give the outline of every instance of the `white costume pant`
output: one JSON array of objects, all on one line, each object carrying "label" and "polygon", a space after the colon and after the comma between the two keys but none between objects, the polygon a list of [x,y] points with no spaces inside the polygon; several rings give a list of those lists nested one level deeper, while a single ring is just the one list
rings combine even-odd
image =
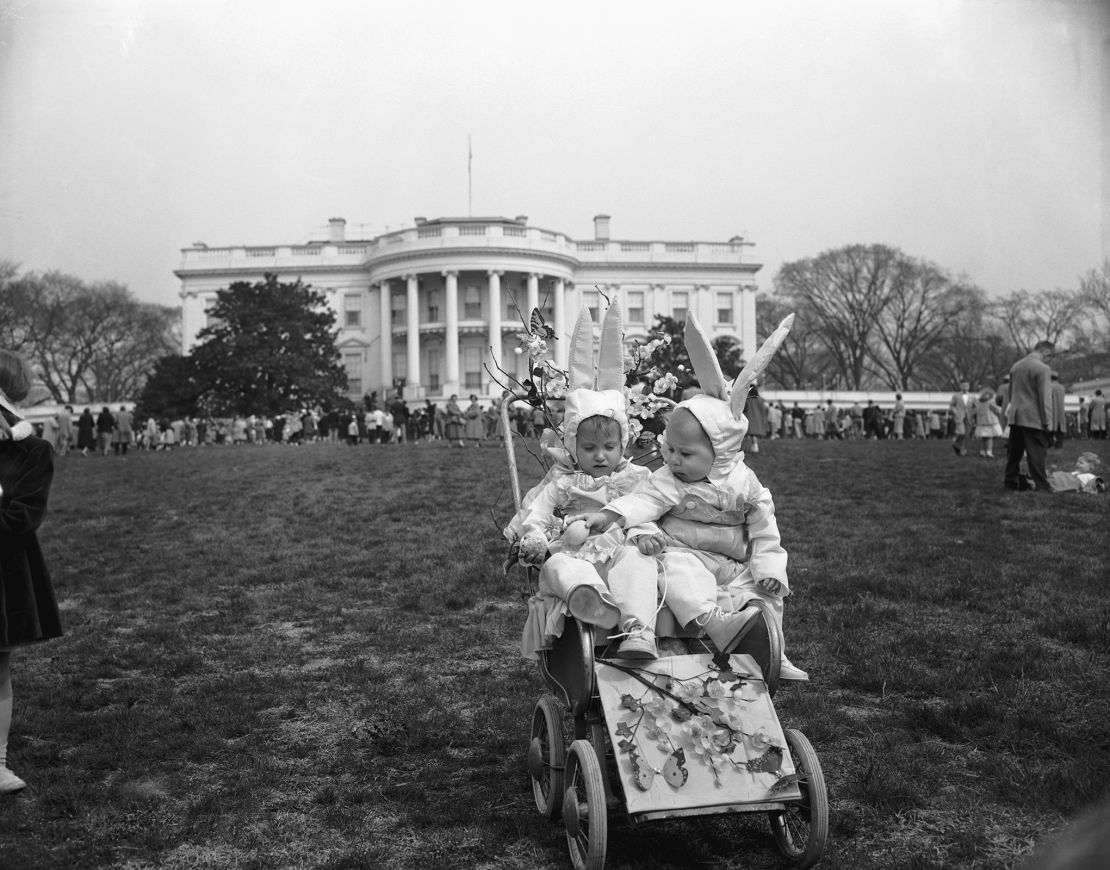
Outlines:
[{"label": "white costume pant", "polygon": [[621,611],[620,624],[631,618],[654,631],[656,614],[656,587],[657,567],[655,558],[643,555],[633,546],[619,547],[609,563],[596,564],[562,553],[556,553],[549,557],[540,570],[538,587],[541,595],[552,596],[565,602],[575,588],[585,584],[608,594]]}]

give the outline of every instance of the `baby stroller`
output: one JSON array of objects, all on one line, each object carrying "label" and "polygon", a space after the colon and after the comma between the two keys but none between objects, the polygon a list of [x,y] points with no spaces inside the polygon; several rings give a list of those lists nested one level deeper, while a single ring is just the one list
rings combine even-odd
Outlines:
[{"label": "baby stroller", "polygon": [[[605,863],[609,814],[623,809],[633,824],[678,817],[755,813],[766,814],[777,847],[797,867],[811,867],[823,857],[828,837],[829,807],[821,766],[812,745],[800,731],[782,728],[771,702],[778,688],[782,638],[774,618],[757,602],[762,611],[755,626],[731,655],[720,654],[707,639],[680,627],[665,607],[657,617],[657,636],[679,638],[689,652],[648,661],[615,658],[618,639],[605,630],[566,617],[563,631],[550,648],[539,652],[539,669],[547,690],[533,710],[526,763],[538,811],[552,821],[562,820],[573,867],[600,870]],[[513,446],[507,438],[512,488],[517,510],[522,502]],[[538,569],[524,568],[530,595],[537,593]]]}]

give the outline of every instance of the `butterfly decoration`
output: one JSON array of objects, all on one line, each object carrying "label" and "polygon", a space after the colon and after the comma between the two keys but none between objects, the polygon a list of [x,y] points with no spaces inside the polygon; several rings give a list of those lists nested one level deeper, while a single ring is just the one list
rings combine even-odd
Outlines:
[{"label": "butterfly decoration", "polygon": [[634,784],[642,791],[647,791],[651,786],[653,782],[655,774],[655,770],[643,762],[635,748],[629,750],[629,757],[632,767],[634,780]]},{"label": "butterfly decoration", "polygon": [[776,793],[785,790],[795,783],[799,783],[804,779],[804,775],[799,773],[784,775],[780,776],[770,787],[770,793]]},{"label": "butterfly decoration", "polygon": [[783,758],[783,751],[779,747],[771,746],[761,755],[746,762],[747,771],[754,773],[762,773],[767,772],[774,773],[780,771]]},{"label": "butterfly decoration", "polygon": [[686,784],[690,773],[685,766],[685,754],[682,748],[677,748],[670,755],[664,765],[662,773],[667,782],[674,788],[680,788]]},{"label": "butterfly decoration", "polygon": [[545,340],[557,340],[554,328],[545,322],[539,308],[533,308],[529,321],[529,331],[532,335],[536,335]]}]

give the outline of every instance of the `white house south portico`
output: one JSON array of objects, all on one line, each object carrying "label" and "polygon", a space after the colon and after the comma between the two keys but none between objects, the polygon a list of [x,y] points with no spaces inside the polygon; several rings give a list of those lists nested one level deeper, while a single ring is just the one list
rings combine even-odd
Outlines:
[{"label": "white house south portico", "polygon": [[746,243],[738,237],[722,243],[610,240],[608,216],[596,216],[594,238],[586,242],[528,225],[525,217],[416,219],[415,226],[366,240],[346,240],[344,219],[331,219],[328,239],[295,246],[212,248],[198,244],[183,250],[182,266],[174,272],[181,280],[183,351],[187,353],[208,321],[207,311],[218,291],[237,281],[256,282],[269,272],[290,283],[298,278],[324,292],[338,319],[337,345],[347,372],[352,399],[374,390],[383,394],[400,387],[406,399],[441,398],[454,394],[498,395],[497,367],[520,380],[526,377],[527,357],[514,353],[516,338],[533,309],[538,309],[560,340],[550,343],[556,362],[565,366],[568,328],[580,306],[591,307],[598,321],[608,299],[621,298],[629,339],[645,337],[659,314],[682,320],[691,309],[715,336],[732,335],[750,352],[755,346],[755,275],[761,266],[741,261]]}]

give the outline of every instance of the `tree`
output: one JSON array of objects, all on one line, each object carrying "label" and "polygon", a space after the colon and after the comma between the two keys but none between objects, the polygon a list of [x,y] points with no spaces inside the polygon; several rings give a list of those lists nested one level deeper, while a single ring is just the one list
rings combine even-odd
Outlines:
[{"label": "tree", "polygon": [[849,389],[862,389],[867,383],[870,350],[879,317],[889,304],[892,286],[899,278],[904,258],[900,251],[883,245],[853,245],[824,252],[816,257],[783,264],[774,280],[776,296],[789,300],[795,308],[804,308],[812,329],[829,353]]},{"label": "tree", "polygon": [[808,316],[804,306],[800,308],[792,300],[761,294],[756,302],[757,335],[765,337],[771,334],[785,316],[793,312],[796,317],[794,326],[778,351],[770,361],[764,375],[764,382],[788,389],[805,389],[808,383],[819,377],[817,371],[826,371],[829,366],[813,364],[822,356],[827,363],[828,357],[812,327],[814,319]]},{"label": "tree", "polygon": [[276,275],[267,273],[259,283],[236,282],[216,294],[216,303],[208,310],[214,322],[198,333],[198,343],[191,352],[204,409],[217,414],[277,414],[302,405],[330,405],[341,400],[347,381],[336,345],[335,313],[328,307],[324,294],[297,280],[293,283],[281,283]]},{"label": "tree", "polygon": [[954,281],[937,266],[926,261],[903,258],[895,280],[891,282],[887,304],[878,315],[875,326],[879,341],[871,353],[871,360],[893,390],[908,390],[923,385],[923,373],[919,371],[922,362],[944,339],[974,306],[981,305],[982,291],[977,288]]},{"label": "tree", "polygon": [[1021,290],[1000,299],[991,306],[991,313],[1004,327],[1012,343],[1021,355],[1028,354],[1037,342],[1045,340],[1061,345],[1065,339],[1074,337],[1083,313],[1087,310],[1086,301],[1080,291],[1057,290],[1034,293]]},{"label": "tree", "polygon": [[153,371],[147,379],[136,403],[136,418],[141,419],[152,416],[157,419],[168,418],[172,419],[198,415],[201,389],[197,376],[195,360],[191,356],[167,355],[156,361]]}]

